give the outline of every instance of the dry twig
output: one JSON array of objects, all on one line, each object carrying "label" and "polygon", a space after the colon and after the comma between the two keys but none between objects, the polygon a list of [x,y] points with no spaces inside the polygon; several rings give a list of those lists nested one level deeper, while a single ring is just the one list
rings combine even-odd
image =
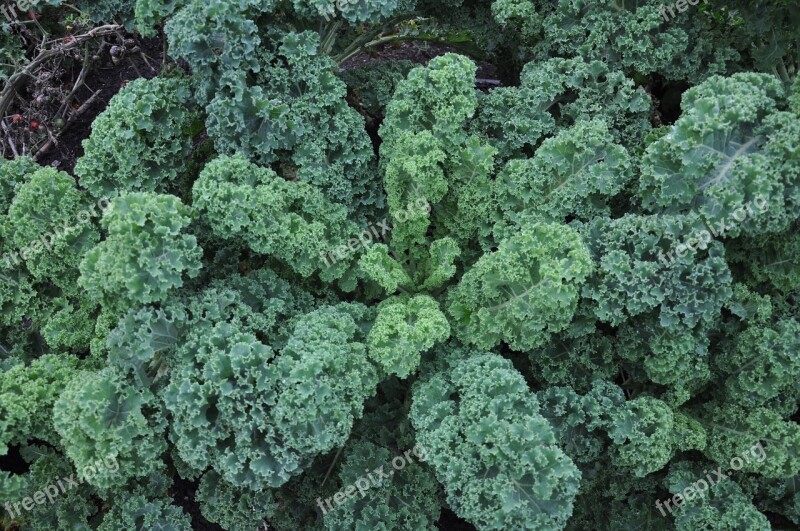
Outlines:
[{"label": "dry twig", "polygon": [[16,146],[11,135],[7,125],[4,120],[0,121],[0,125],[2,125],[2,128],[6,134],[7,141],[11,149],[11,150],[15,157],[18,157],[19,155],[17,151]]}]

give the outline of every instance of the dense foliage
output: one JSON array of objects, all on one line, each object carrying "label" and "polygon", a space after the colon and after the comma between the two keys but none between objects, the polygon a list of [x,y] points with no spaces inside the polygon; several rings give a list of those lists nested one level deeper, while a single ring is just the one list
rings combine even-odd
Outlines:
[{"label": "dense foliage", "polygon": [[[660,1],[429,0],[139,0],[90,2],[93,21],[115,19],[147,36],[162,33],[182,66],[127,84],[94,121],[73,175],[20,156],[0,164],[0,527],[28,530],[190,529],[198,523],[179,505],[189,484],[202,517],[229,530],[253,531],[265,522],[277,530],[435,529],[459,518],[479,529],[785,529],[800,526],[800,86],[800,18],[790,1],[664,4]],[[412,39],[450,47],[424,65],[405,60],[348,64],[362,51]],[[476,88],[477,71],[494,63],[504,87]]]}]

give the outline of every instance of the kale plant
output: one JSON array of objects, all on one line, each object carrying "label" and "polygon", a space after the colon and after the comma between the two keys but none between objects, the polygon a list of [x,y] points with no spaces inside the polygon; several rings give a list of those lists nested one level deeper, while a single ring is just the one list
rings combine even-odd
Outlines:
[{"label": "kale plant", "polygon": [[[425,0],[140,0],[99,3],[92,17],[132,17],[143,35],[163,35],[183,69],[128,83],[94,121],[73,175],[23,157],[0,161],[0,521],[7,529],[194,529],[202,517],[224,529],[250,531],[266,524],[278,530],[448,529],[468,525],[480,530],[787,529],[800,527],[800,67],[798,11],[787,1],[677,2],[669,18],[661,1]],[[424,62],[396,51],[431,46],[437,56]],[[489,63],[499,73],[490,88],[476,82]]]}]

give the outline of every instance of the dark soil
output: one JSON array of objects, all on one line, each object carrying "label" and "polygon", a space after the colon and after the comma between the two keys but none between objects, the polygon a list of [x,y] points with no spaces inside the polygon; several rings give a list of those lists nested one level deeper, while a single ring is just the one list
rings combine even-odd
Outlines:
[{"label": "dark soil", "polygon": [[682,94],[691,86],[685,82],[669,82],[658,75],[653,75],[646,89],[654,99],[656,105],[655,111],[659,119],[653,123],[654,126],[667,125],[673,125],[681,115],[681,108]]},{"label": "dark soil", "polygon": [[476,529],[473,525],[461,519],[448,509],[443,509],[441,516],[437,524],[438,528],[444,531],[475,531]]}]

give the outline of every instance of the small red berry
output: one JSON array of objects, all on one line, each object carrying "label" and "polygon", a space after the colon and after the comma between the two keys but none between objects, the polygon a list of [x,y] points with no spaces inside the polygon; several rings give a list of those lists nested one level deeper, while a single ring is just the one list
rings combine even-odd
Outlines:
[{"label": "small red berry", "polygon": [[64,44],[68,44],[74,41],[75,40],[73,36],[68,34],[63,39]]},{"label": "small red berry", "polygon": [[31,128],[35,130],[36,130],[39,128],[40,124],[38,121],[34,120],[33,119],[30,123]]},{"label": "small red berry", "polygon": [[11,116],[12,123],[18,123],[22,121],[23,119],[23,117],[19,114],[15,114]]}]

